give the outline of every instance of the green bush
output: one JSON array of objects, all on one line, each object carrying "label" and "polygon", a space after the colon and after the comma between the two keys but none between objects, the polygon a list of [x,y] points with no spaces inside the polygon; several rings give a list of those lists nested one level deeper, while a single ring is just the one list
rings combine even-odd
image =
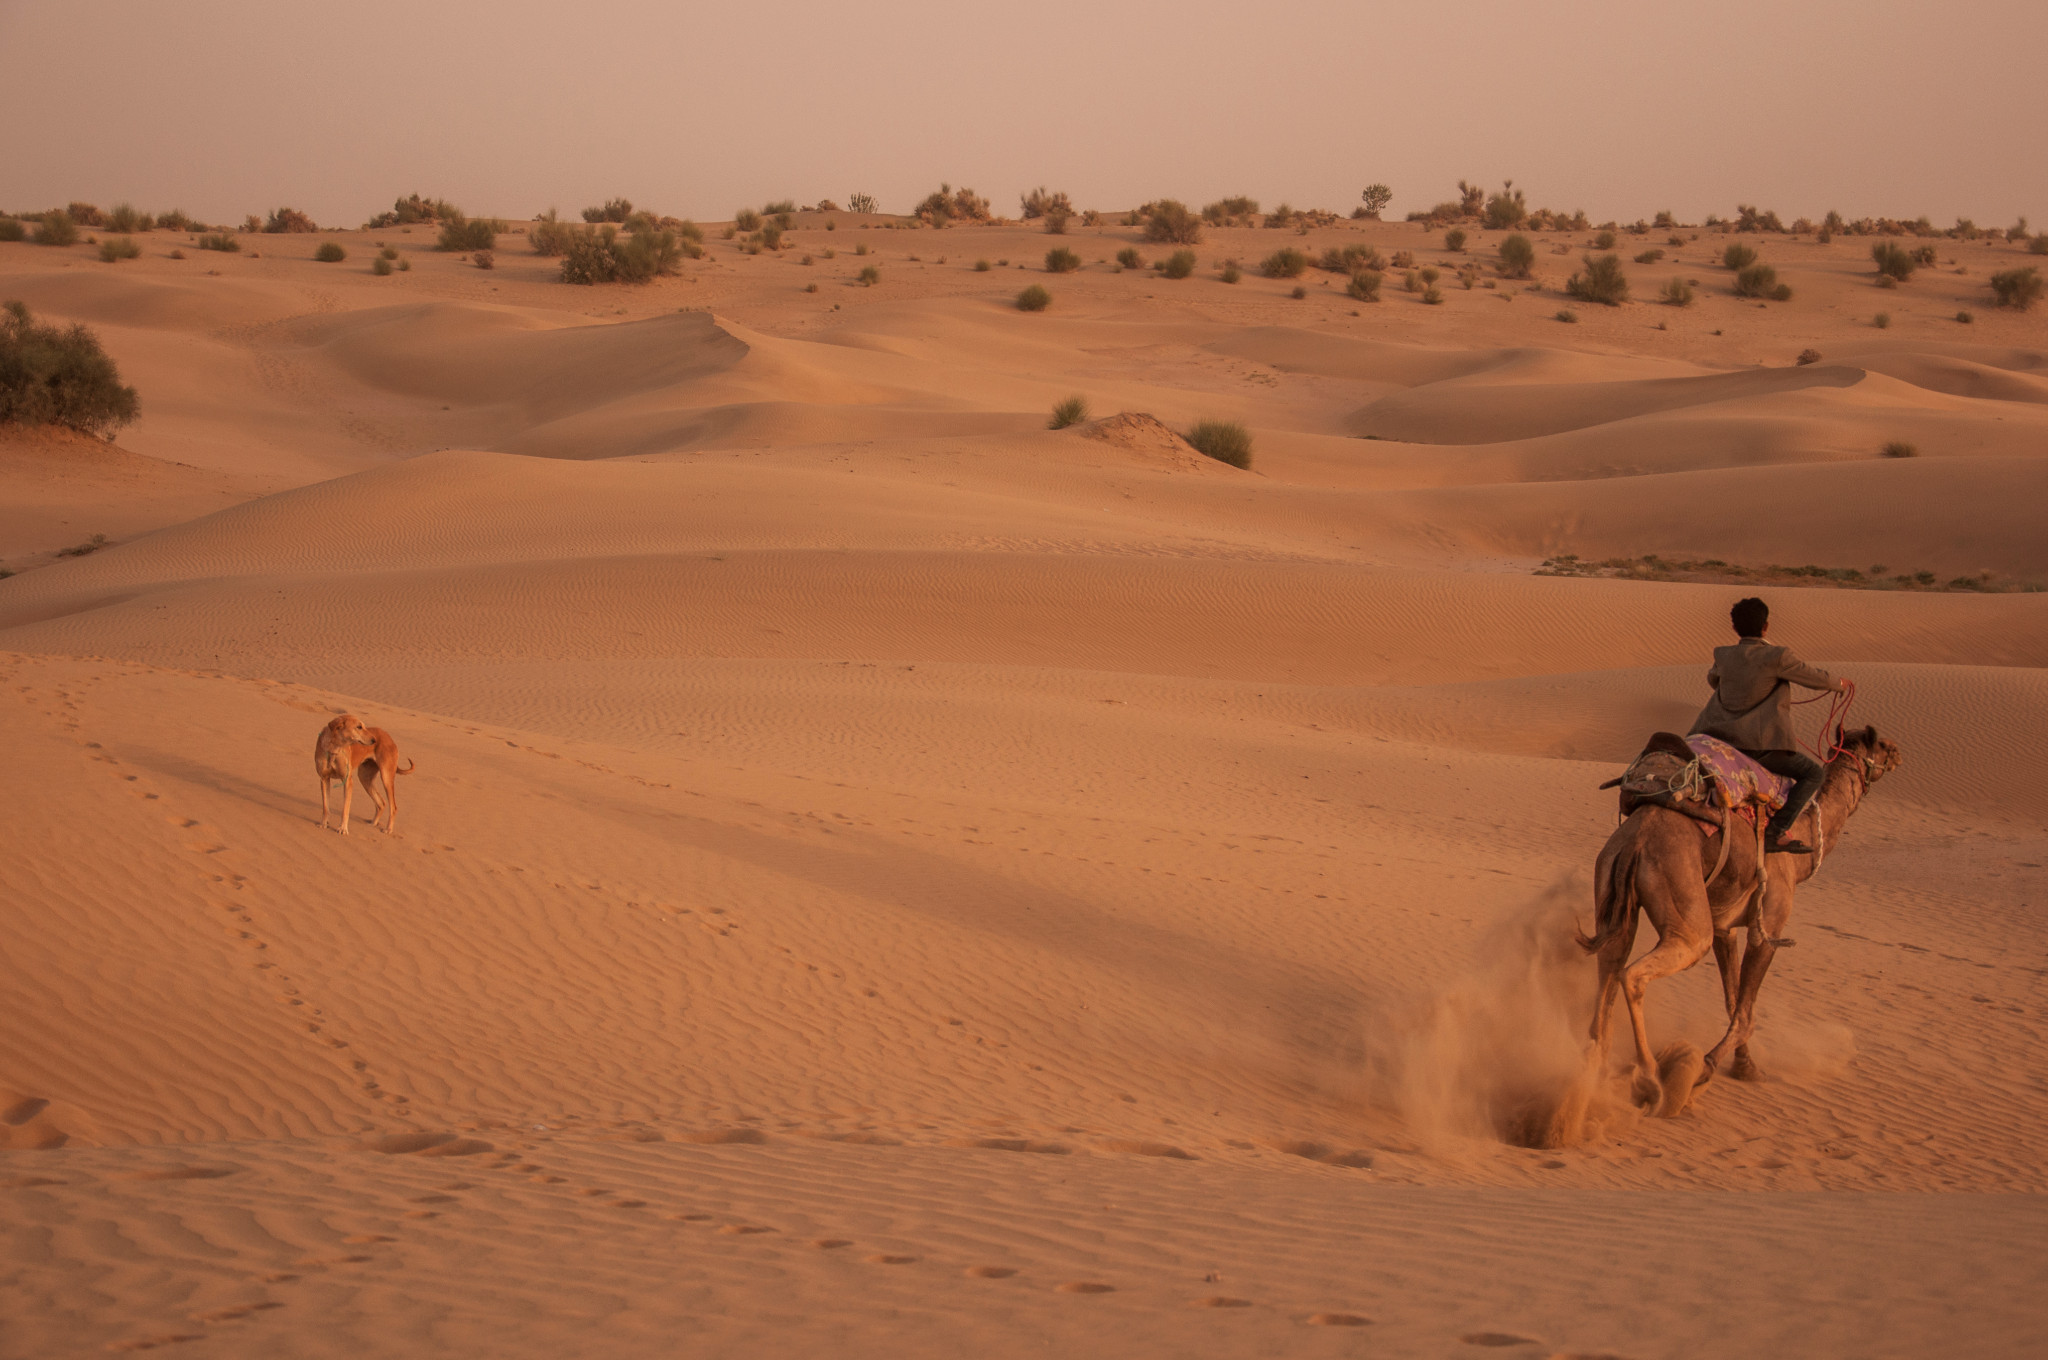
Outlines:
[{"label": "green bush", "polygon": [[319,230],[317,224],[306,214],[290,207],[281,207],[271,212],[262,227],[263,232],[273,234],[296,233],[313,233]]},{"label": "green bush", "polygon": [[447,252],[463,252],[494,249],[497,233],[506,229],[502,221],[489,218],[468,219],[458,212],[443,223],[436,246],[437,250]]},{"label": "green bush", "polygon": [[1887,312],[1878,312],[1873,318],[1873,325],[1879,329],[1888,329],[1891,323],[1891,315]]},{"label": "green bush", "polygon": [[1185,245],[1199,244],[1201,240],[1201,219],[1178,200],[1165,199],[1152,204],[1145,226],[1145,239],[1152,242]]},{"label": "green bush", "polygon": [[1235,263],[1226,263],[1219,275],[1220,280],[1227,284],[1235,284],[1241,281],[1242,275]]},{"label": "green bush", "polygon": [[858,274],[857,279],[863,286],[870,287],[878,285],[881,279],[880,270],[875,266],[870,265],[863,268]]},{"label": "green bush", "polygon": [[974,266],[975,272],[990,272],[992,268],[991,262],[986,259],[978,259]]},{"label": "green bush", "polygon": [[0,216],[0,242],[19,242],[25,239],[26,231],[21,221],[12,217]]},{"label": "green bush", "polygon": [[227,253],[239,252],[240,246],[238,238],[230,232],[220,231],[201,235],[198,240],[198,245],[202,249]]},{"label": "green bush", "polygon": [[1515,234],[1502,239],[1497,248],[1499,270],[1505,277],[1523,279],[1529,278],[1535,259],[1535,248],[1526,236]]},{"label": "green bush", "polygon": [[1369,302],[1378,302],[1383,277],[1382,272],[1366,270],[1352,276],[1347,286],[1347,294],[1357,300]]},{"label": "green bush", "polygon": [[1021,291],[1014,300],[1017,309],[1029,312],[1041,312],[1049,306],[1051,299],[1050,293],[1040,285],[1033,284]]},{"label": "green bush", "polygon": [[1444,301],[1442,292],[1434,286],[1429,286],[1422,292],[1421,299],[1426,305],[1439,305]]},{"label": "green bush", "polygon": [[1660,299],[1666,304],[1679,307],[1690,306],[1694,298],[1693,287],[1684,279],[1675,277],[1667,281],[1660,293]]},{"label": "green bush", "polygon": [[1665,253],[1662,249],[1650,249],[1636,255],[1633,260],[1640,265],[1649,265],[1661,261]]},{"label": "green bush", "polygon": [[1617,306],[1629,297],[1629,286],[1618,255],[1610,254],[1598,257],[1584,256],[1584,272],[1575,274],[1567,281],[1566,294],[1579,300]]},{"label": "green bush", "polygon": [[1144,267],[1145,262],[1140,252],[1134,247],[1125,247],[1118,252],[1116,259],[1119,265],[1126,269],[1139,269]]},{"label": "green bush", "polygon": [[148,231],[155,223],[145,215],[140,213],[130,204],[122,203],[114,206],[106,215],[106,226],[111,231],[124,234]]},{"label": "green bush", "polygon": [[2048,233],[2035,234],[2030,240],[2028,248],[2030,253],[2038,255],[2048,255]]},{"label": "green bush", "polygon": [[1361,243],[1350,243],[1340,248],[1334,247],[1325,250],[1316,267],[1332,273],[1353,274],[1363,270],[1380,270],[1384,268],[1384,263],[1375,247]]},{"label": "green bush", "polygon": [[2033,265],[1993,274],[1988,281],[1995,295],[1997,306],[2025,311],[2042,297],[2044,283]]},{"label": "green bush", "polygon": [[1966,309],[1958,311],[1955,318],[1958,323],[1963,324],[1972,324],[1974,321],[1974,314],[1970,311]]},{"label": "green bush", "polygon": [[1048,424],[1049,429],[1058,430],[1082,422],[1088,418],[1088,404],[1084,396],[1076,394],[1056,404],[1052,411]]},{"label": "green bush", "polygon": [[1453,228],[1445,234],[1445,246],[1448,251],[1455,253],[1459,253],[1464,251],[1468,239],[1466,232],[1461,229]]},{"label": "green bush", "polygon": [[631,201],[622,197],[616,197],[599,206],[587,207],[580,213],[585,222],[593,225],[607,223],[622,224],[634,213],[634,206]]},{"label": "green bush", "polygon": [[337,242],[331,240],[322,243],[317,249],[314,257],[316,261],[328,263],[336,263],[344,261],[347,257],[347,253],[344,247]]},{"label": "green bush", "polygon": [[1723,265],[1732,271],[1739,271],[1753,264],[1757,258],[1756,250],[1745,244],[1737,243],[1727,246],[1723,253]]},{"label": "green bush", "polygon": [[1189,278],[1199,262],[1194,252],[1189,250],[1177,250],[1157,266],[1166,278],[1177,280]]},{"label": "green bush", "polygon": [[1740,297],[1761,298],[1771,295],[1778,286],[1775,268],[1764,264],[1752,264],[1739,270],[1734,288],[1735,295]]},{"label": "green bush", "polygon": [[1251,434],[1241,423],[1211,420],[1202,420],[1184,436],[1189,444],[1205,455],[1238,468],[1247,469],[1251,468],[1253,446]]},{"label": "green bush", "polygon": [[380,254],[372,263],[372,274],[381,277],[390,275],[393,271],[391,260]]},{"label": "green bush", "polygon": [[564,254],[577,233],[576,228],[559,220],[556,210],[551,207],[546,213],[536,218],[528,229],[527,236],[535,254],[545,257],[551,257]]},{"label": "green bush", "polygon": [[97,207],[89,203],[72,201],[63,211],[80,227],[95,227],[103,225],[103,216]]},{"label": "green bush", "polygon": [[1266,258],[1260,265],[1260,271],[1266,278],[1298,278],[1309,265],[1309,257],[1301,250],[1290,247],[1276,252]]},{"label": "green bush", "polygon": [[1077,271],[1081,266],[1081,260],[1074,252],[1064,247],[1057,247],[1047,252],[1044,258],[1044,267],[1047,272],[1061,274]]},{"label": "green bush", "polygon": [[1912,254],[1894,242],[1881,240],[1872,246],[1872,257],[1881,278],[1888,278],[1898,282],[1905,282],[1910,280],[1917,267],[1917,263]]},{"label": "green bush", "polygon": [[181,210],[175,209],[156,217],[156,228],[176,232],[196,230],[200,224],[193,221]]},{"label": "green bush", "polygon": [[1505,230],[1521,225],[1528,217],[1523,192],[1514,190],[1511,181],[1505,183],[1502,191],[1486,199],[1483,212],[1484,223],[1491,230]]},{"label": "green bush", "polygon": [[138,258],[140,251],[139,246],[129,237],[108,237],[100,243],[98,251],[99,257],[103,262],[113,263],[121,260]]},{"label": "green bush", "polygon": [[9,300],[0,314],[0,422],[35,426],[55,423],[93,434],[104,434],[136,419],[140,408],[135,388],[122,386],[118,371],[93,334],[80,324],[65,328],[35,323],[25,303]]},{"label": "green bush", "polygon": [[1569,309],[1562,309],[1555,314],[1555,319],[1561,323],[1570,324],[1577,324],[1579,320],[1577,313]]},{"label": "green bush", "polygon": [[743,208],[736,211],[733,221],[734,227],[741,232],[751,232],[759,229],[762,222],[761,215],[752,209]]},{"label": "green bush", "polygon": [[1610,230],[1603,230],[1594,237],[1594,245],[1596,249],[1607,251],[1613,250],[1617,239],[1615,233]]},{"label": "green bush", "polygon": [[76,244],[79,238],[78,222],[66,211],[59,210],[45,214],[37,226],[33,238],[36,244],[63,247]]},{"label": "green bush", "polygon": [[443,199],[428,200],[416,193],[394,201],[393,210],[373,217],[366,225],[372,229],[449,220],[460,215],[460,211]]},{"label": "green bush", "polygon": [[785,198],[765,205],[762,209],[763,215],[774,216],[784,216],[791,215],[798,211],[797,205],[793,199]]}]

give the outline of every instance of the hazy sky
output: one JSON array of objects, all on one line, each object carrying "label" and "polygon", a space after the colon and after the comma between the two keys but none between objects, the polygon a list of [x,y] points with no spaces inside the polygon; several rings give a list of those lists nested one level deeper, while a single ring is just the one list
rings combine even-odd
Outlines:
[{"label": "hazy sky", "polygon": [[2048,226],[2048,0],[1640,0],[1389,2],[1306,0],[1025,0],[1009,5],[937,0],[538,3],[534,0],[259,0],[0,0],[0,71],[10,129],[0,141],[0,207],[27,211],[78,198],[227,220],[288,203],[329,224],[356,224],[404,192],[446,197],[474,212],[519,217],[623,195],[666,212],[712,220],[776,196],[809,201],[864,190],[899,212],[942,180],[975,187],[1013,215],[1018,191],[1040,183],[1067,190],[1078,205],[1120,208],[1160,195],[1201,202],[1232,192],[1349,212],[1364,184],[1383,180],[1396,191],[1391,217],[1451,196],[1455,180],[1515,178],[1535,204],[1630,220],[1669,207],[1689,220],[1750,201],[1783,213],[1957,217],[2003,226],[2021,212]]}]

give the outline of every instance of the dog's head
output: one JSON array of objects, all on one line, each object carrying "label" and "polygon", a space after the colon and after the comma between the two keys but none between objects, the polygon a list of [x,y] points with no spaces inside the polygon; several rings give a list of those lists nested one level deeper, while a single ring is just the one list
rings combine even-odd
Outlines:
[{"label": "dog's head", "polygon": [[331,720],[327,725],[326,731],[332,745],[349,744],[370,744],[372,740],[366,726],[358,716],[345,713]]}]

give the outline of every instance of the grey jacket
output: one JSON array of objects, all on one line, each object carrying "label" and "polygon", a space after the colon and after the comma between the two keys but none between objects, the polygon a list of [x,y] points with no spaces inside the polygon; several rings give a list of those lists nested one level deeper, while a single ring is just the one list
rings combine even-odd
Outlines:
[{"label": "grey jacket", "polygon": [[1715,663],[1707,678],[1715,692],[1690,729],[1691,733],[1711,735],[1743,751],[1797,750],[1791,715],[1791,685],[1822,691],[1842,691],[1846,685],[1824,671],[1801,662],[1789,649],[1757,638],[1742,638],[1737,644],[1715,648]]}]

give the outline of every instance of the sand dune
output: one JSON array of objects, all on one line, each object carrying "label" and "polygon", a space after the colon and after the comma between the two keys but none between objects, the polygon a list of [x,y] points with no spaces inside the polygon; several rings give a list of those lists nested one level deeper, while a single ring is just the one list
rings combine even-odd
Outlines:
[{"label": "sand dune", "polygon": [[[238,258],[131,261],[0,243],[0,294],[96,327],[145,405],[118,443],[11,435],[1,451],[0,734],[16,799],[1,867],[0,1353],[653,1355],[1270,1354],[2031,1354],[2044,1100],[2038,1049],[2048,594],[1769,589],[1777,637],[1860,684],[1856,710],[1905,752],[1799,899],[1755,1040],[1766,1083],[1712,1082],[1676,1121],[1607,1101],[1589,1140],[1561,1150],[1515,1146],[1514,1111],[1579,1060],[1591,966],[1568,942],[1616,805],[1599,788],[1654,730],[1688,724],[1737,587],[1532,576],[1544,556],[1687,556],[2044,580],[2045,358],[2037,318],[1982,312],[1969,346],[1945,338],[2006,244],[1952,243],[1970,267],[1883,296],[1900,320],[1878,344],[1860,251],[1771,241],[1799,301],[1764,310],[1726,296],[1703,239],[1656,270],[1706,277],[1696,308],[1585,308],[1575,329],[1521,281],[1358,305],[1334,275],[1221,284],[1211,266],[1274,250],[1269,232],[1216,229],[1186,282],[1107,263],[1134,231],[1083,229],[1043,316],[1007,305],[1047,243],[1019,226],[905,233],[807,214],[779,256],[725,245],[648,289],[573,290],[508,236],[489,274],[395,234],[409,272],[314,264],[308,240],[263,238]],[[320,831],[311,742],[341,710],[391,730],[406,757],[396,833]],[[1711,964],[1651,988],[1652,1038],[1711,1044],[1724,1024]],[[1251,471],[1200,458],[1175,433],[1206,417],[1244,420],[1258,444]],[[1460,264],[1412,227],[1321,228],[1308,247],[1359,239]],[[1049,431],[1046,410],[1077,392],[1094,420]]]}]

